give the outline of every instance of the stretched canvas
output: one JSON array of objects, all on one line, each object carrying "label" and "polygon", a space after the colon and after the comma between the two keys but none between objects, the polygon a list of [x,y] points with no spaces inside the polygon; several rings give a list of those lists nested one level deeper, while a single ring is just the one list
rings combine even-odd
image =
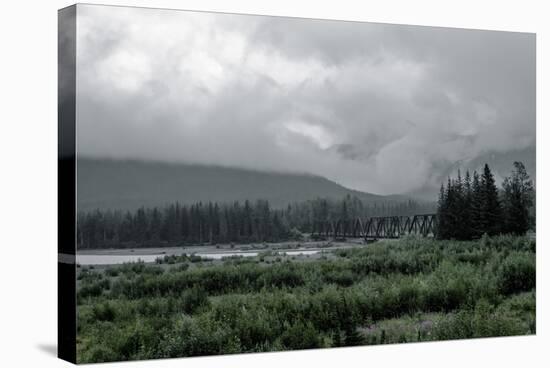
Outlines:
[{"label": "stretched canvas", "polygon": [[84,363],[342,347],[535,334],[536,330],[535,295],[535,34],[523,33],[142,8],[79,4],[59,10],[59,356],[71,362]]}]

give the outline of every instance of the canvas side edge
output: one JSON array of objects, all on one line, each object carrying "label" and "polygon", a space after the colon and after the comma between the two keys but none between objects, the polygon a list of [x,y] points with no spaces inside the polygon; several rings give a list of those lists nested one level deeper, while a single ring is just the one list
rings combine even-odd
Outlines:
[{"label": "canvas side edge", "polygon": [[76,228],[76,101],[76,4],[58,11],[58,357],[72,363],[76,363],[76,264],[75,260]]}]

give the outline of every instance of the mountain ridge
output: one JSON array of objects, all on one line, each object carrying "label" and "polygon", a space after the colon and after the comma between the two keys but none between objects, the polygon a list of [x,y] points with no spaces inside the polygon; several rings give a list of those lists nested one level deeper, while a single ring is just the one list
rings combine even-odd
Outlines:
[{"label": "mountain ridge", "polygon": [[294,173],[274,172],[221,166],[151,161],[103,159],[97,158],[79,157],[77,175],[77,200],[78,210],[109,209],[134,210],[140,207],[162,206],[174,202],[185,204],[200,202],[227,202],[262,199],[267,199],[275,207],[282,207],[289,203],[313,199],[320,197],[335,199],[340,199],[347,195],[356,196],[367,203],[382,203],[408,200],[407,197],[396,195],[384,196],[350,189],[326,178],[306,173]]}]

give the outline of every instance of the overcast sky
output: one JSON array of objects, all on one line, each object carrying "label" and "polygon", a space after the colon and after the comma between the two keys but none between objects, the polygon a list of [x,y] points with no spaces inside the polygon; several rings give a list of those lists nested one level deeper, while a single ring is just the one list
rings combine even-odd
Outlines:
[{"label": "overcast sky", "polygon": [[489,154],[497,155],[526,150],[535,154],[535,36],[529,34],[269,17],[84,5],[78,5],[77,36],[77,98],[78,150],[80,155],[216,164],[268,170],[308,172],[326,177],[351,188],[382,194],[409,192],[428,186],[437,187],[443,173],[458,162],[467,163]]}]

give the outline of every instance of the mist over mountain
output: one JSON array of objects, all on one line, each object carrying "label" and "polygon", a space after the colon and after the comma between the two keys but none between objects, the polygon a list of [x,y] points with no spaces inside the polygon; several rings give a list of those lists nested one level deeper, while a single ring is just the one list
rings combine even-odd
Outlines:
[{"label": "mist over mountain", "polygon": [[189,204],[201,201],[227,202],[262,199],[267,199],[273,207],[281,207],[293,202],[303,201],[320,197],[336,199],[341,199],[347,195],[356,196],[366,203],[378,203],[404,201],[407,197],[397,196],[384,196],[352,190],[320,176],[304,174],[273,172],[266,172],[235,168],[189,164],[152,162],[132,160],[117,160],[89,158],[78,158],[78,191],[77,196],[78,210],[110,209],[134,210],[140,207],[162,206],[177,201],[182,204]]},{"label": "mist over mountain", "polygon": [[191,12],[170,13],[166,11],[80,6],[77,36],[79,51],[77,56],[78,82],[76,90],[78,156],[125,158],[171,162],[185,161],[205,165],[219,165],[269,171],[306,172],[335,181],[348,188],[387,195],[421,190],[425,186],[439,188],[440,180],[455,163],[475,160],[489,153],[502,154],[536,147],[536,39],[534,34],[353,22],[338,22]]},{"label": "mist over mountain", "polygon": [[487,163],[491,169],[497,184],[500,186],[504,179],[509,176],[513,168],[513,163],[516,161],[522,162],[536,187],[536,148],[533,146],[525,149],[517,150],[513,150],[506,152],[491,152],[472,158],[467,158],[457,161],[453,164],[434,168],[431,179],[429,183],[413,191],[406,192],[406,195],[414,199],[431,201],[438,196],[441,183],[446,184],[448,176],[455,178],[459,169],[463,177],[468,169],[471,175],[475,169],[480,173],[483,167]]}]

